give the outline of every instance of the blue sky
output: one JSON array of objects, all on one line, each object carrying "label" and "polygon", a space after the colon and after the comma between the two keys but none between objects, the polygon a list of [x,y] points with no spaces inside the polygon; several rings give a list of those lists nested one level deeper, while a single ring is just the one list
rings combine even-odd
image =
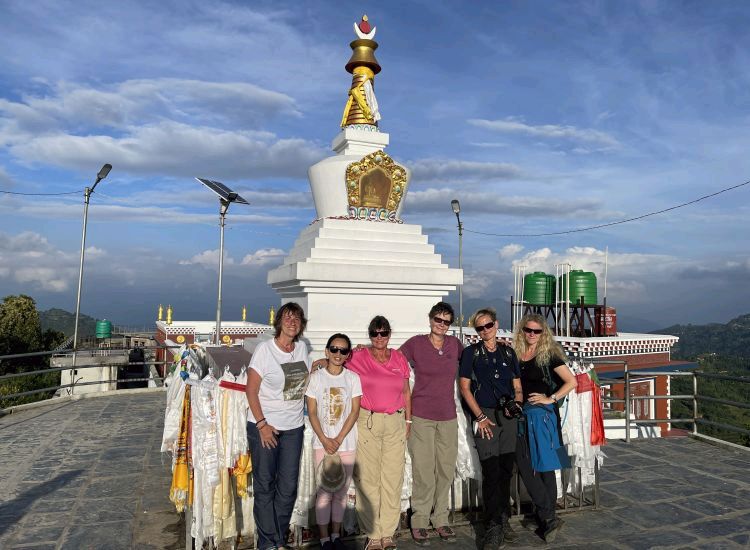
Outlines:
[{"label": "blue sky", "polygon": [[351,78],[345,71],[354,22],[365,12],[377,28],[378,58],[383,68],[375,83],[391,156],[413,169],[413,177],[402,218],[422,226],[446,262],[457,266],[457,236],[449,200],[459,198],[465,227],[465,294],[468,304],[492,303],[503,307],[512,291],[512,264],[554,272],[554,264],[565,260],[603,276],[603,251],[609,246],[608,303],[618,308],[620,319],[648,319],[652,326],[720,321],[750,311],[748,224],[750,185],[668,214],[610,228],[555,237],[493,237],[471,233],[529,234],[579,228],[665,208],[750,179],[750,93],[750,5],[744,2],[317,2],[95,2],[33,1],[0,4],[0,190],[31,193],[81,191],[80,195],[41,197],[0,194],[0,294],[30,293],[42,307],[75,308],[83,191],[105,161],[115,166],[91,200],[82,311],[128,324],[150,324],[159,303],[174,305],[176,319],[214,317],[218,238],[216,201],[192,177],[216,178],[239,190],[253,204],[233,207],[228,218],[225,318],[237,318],[244,303],[256,321],[279,299],[265,283],[266,271],[280,262],[302,228],[315,218],[306,175],[307,167],[330,154]]}]

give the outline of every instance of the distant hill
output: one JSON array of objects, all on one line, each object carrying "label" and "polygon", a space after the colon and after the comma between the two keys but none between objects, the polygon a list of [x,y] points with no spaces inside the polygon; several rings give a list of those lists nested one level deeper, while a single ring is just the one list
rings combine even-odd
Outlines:
[{"label": "distant hill", "polygon": [[[68,337],[73,335],[75,323],[75,314],[58,308],[55,308],[44,311],[39,311],[42,331],[49,329],[62,332]],[[95,335],[96,319],[86,315],[81,314],[79,318],[79,338]]]},{"label": "distant hill", "polygon": [[679,341],[672,350],[672,354],[675,359],[693,359],[699,355],[706,354],[718,354],[723,356],[750,357],[750,314],[746,314],[733,319],[726,324],[716,323],[701,325],[676,325],[651,332],[655,334],[670,334],[680,337]]}]

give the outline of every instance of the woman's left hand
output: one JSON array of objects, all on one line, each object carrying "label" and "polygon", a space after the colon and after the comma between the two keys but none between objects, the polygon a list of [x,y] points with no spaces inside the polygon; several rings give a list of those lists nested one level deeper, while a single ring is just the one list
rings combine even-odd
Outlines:
[{"label": "woman's left hand", "polygon": [[406,438],[408,439],[410,435],[411,429],[411,423],[406,422]]},{"label": "woman's left hand", "polygon": [[544,394],[538,393],[530,393],[528,398],[529,403],[536,405],[543,404],[552,404],[556,402],[550,397],[548,397]]}]

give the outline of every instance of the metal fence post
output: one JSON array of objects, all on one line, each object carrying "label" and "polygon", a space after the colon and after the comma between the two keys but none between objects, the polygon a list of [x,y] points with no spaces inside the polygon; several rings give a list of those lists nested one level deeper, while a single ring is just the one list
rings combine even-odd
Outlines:
[{"label": "metal fence post", "polygon": [[630,444],[630,406],[631,402],[630,395],[630,374],[628,370],[628,366],[625,362],[624,369],[625,386],[624,390],[625,410],[626,442]]},{"label": "metal fence post", "polygon": [[696,435],[698,434],[698,427],[697,423],[698,415],[698,401],[697,397],[698,393],[697,376],[693,371],[693,434]]}]

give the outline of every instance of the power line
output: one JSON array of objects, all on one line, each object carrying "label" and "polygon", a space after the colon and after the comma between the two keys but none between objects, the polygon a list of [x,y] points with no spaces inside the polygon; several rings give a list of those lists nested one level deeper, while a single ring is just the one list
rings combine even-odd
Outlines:
[{"label": "power line", "polygon": [[656,215],[664,213],[690,205],[718,195],[750,184],[750,180],[742,183],[729,187],[720,190],[683,203],[660,210],[647,213],[637,216],[629,218],[577,229],[553,232],[530,234],[501,234],[476,231],[464,228],[464,231],[475,234],[500,237],[536,237],[561,235],[589,231],[617,225],[639,220]]},{"label": "power line", "polygon": [[80,194],[82,191],[76,191],[56,193],[34,193],[16,192],[4,190],[0,190],[0,193],[6,194],[26,196],[58,196],[65,195]]}]

